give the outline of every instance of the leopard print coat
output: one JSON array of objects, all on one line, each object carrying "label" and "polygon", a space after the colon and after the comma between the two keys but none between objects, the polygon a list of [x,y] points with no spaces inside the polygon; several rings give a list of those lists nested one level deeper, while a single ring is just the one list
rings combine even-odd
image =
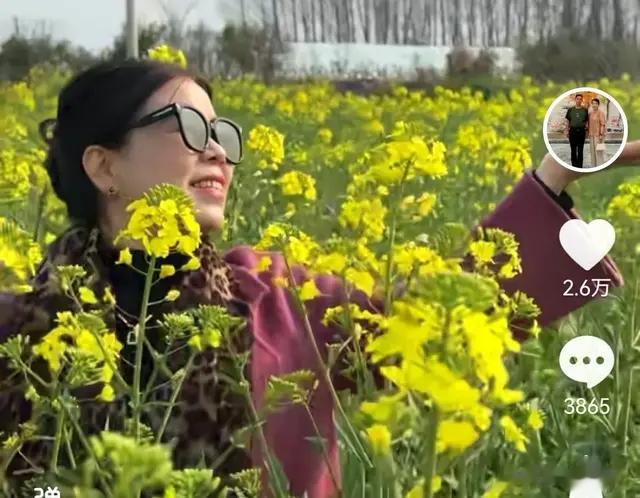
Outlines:
[{"label": "leopard print coat", "polygon": [[[121,354],[121,371],[126,381],[131,375],[124,366],[132,360],[134,347],[127,344],[127,339],[137,319],[143,277],[124,265],[116,265],[117,251],[105,241],[98,229],[76,226],[68,230],[52,243],[32,282],[32,292],[15,297],[10,310],[0,309],[0,324],[9,324],[9,330],[29,335],[32,345],[55,326],[56,312],[74,308],[72,301],[62,293],[54,268],[60,265],[80,265],[86,268],[90,276],[86,283],[99,298],[109,289],[116,301],[103,318],[110,330],[116,329],[120,340],[125,346]],[[232,435],[249,424],[244,403],[224,379],[232,360],[221,350],[208,348],[197,355],[185,380],[175,408],[165,431],[163,441],[172,445],[175,468],[195,467],[203,462],[221,477],[251,466],[248,450],[232,443]],[[153,309],[147,336],[152,341],[159,327],[155,320],[164,312],[185,310],[200,304],[216,304],[225,306],[231,315],[248,317],[248,308],[230,267],[217,253],[214,245],[204,238],[196,252],[202,266],[196,271],[178,272],[152,288],[151,301],[161,299],[170,288],[179,289],[180,297],[174,302],[160,304]],[[89,435],[105,429],[122,430],[129,413],[128,400],[121,396],[111,403],[95,401],[96,389],[89,386],[75,394],[80,403],[83,428]],[[30,417],[30,407],[20,386],[2,384],[5,377],[0,364],[0,408],[3,414],[8,414],[0,424],[0,431],[11,432],[21,422]],[[45,440],[26,444],[21,451],[24,458],[15,458],[9,467],[9,474],[26,478],[43,471],[49,459],[51,444]],[[166,403],[172,392],[168,378],[156,375],[150,400],[157,408],[148,411],[143,421],[156,432],[161,425]],[[249,352],[251,345],[250,334],[245,327],[245,332],[234,339],[236,352]],[[174,371],[184,366],[186,355],[172,355],[170,368]],[[135,266],[146,269],[143,251],[133,251]],[[181,256],[173,254],[158,263],[181,265]],[[143,372],[143,381],[150,378],[150,367]],[[144,366],[151,366],[150,358],[145,358]],[[244,373],[248,379],[248,364]]]}]

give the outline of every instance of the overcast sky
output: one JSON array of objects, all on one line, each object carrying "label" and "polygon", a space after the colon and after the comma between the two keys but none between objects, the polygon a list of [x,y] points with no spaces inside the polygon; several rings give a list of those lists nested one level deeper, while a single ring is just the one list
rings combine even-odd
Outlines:
[{"label": "overcast sky", "polygon": [[[0,0],[0,42],[4,41],[13,31],[13,18],[17,17],[24,25],[32,27],[43,21],[55,38],[66,38],[94,52],[111,45],[113,39],[121,30],[125,19],[126,7],[126,0]],[[137,17],[139,21],[163,20],[163,4],[179,13],[191,5],[195,5],[187,19],[188,24],[203,20],[213,28],[219,28],[228,20],[239,17],[239,0],[136,0],[137,10]]]}]

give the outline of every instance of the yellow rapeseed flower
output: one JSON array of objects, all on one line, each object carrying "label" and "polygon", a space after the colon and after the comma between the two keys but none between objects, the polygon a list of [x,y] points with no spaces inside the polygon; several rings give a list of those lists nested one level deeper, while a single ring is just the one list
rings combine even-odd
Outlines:
[{"label": "yellow rapeseed flower", "polygon": [[300,299],[303,301],[311,300],[321,294],[317,288],[314,280],[308,280],[301,286],[300,291]]},{"label": "yellow rapeseed flower", "polygon": [[264,230],[260,241],[253,247],[257,250],[263,250],[268,249],[274,246],[278,246],[285,241],[287,232],[283,224],[276,222],[267,226]]},{"label": "yellow rapeseed flower", "polygon": [[157,60],[163,62],[176,64],[183,68],[187,68],[187,61],[185,55],[182,50],[171,47],[166,44],[162,44],[153,48],[152,48],[147,51],[147,55],[149,59]]},{"label": "yellow rapeseed flower", "polygon": [[160,279],[169,277],[175,274],[176,271],[174,266],[173,265],[169,265],[163,264],[160,268],[160,273],[159,277],[162,278]]},{"label": "yellow rapeseed flower", "polygon": [[318,137],[321,142],[327,144],[331,143],[332,137],[333,139],[333,134],[331,130],[327,128],[321,128],[318,132]]},{"label": "yellow rapeseed flower", "polygon": [[67,349],[67,344],[62,338],[68,335],[66,334],[67,330],[57,327],[43,337],[43,338],[38,344],[34,345],[32,349],[34,354],[43,358],[47,362],[51,372],[56,373],[59,371],[62,365],[62,359]]},{"label": "yellow rapeseed flower", "polygon": [[261,257],[256,266],[255,270],[258,272],[266,271],[271,265],[272,261],[270,255],[266,255]]},{"label": "yellow rapeseed flower", "polygon": [[315,179],[310,175],[297,171],[291,171],[284,174],[278,181],[281,186],[283,195],[288,196],[304,196],[305,199],[312,201],[316,199]]},{"label": "yellow rapeseed flower", "polygon": [[320,273],[329,273],[340,274],[344,269],[348,260],[345,255],[338,252],[333,252],[326,254],[322,254],[317,257],[313,263],[313,268]]},{"label": "yellow rapeseed flower", "polygon": [[376,423],[388,425],[400,411],[401,398],[404,396],[401,394],[389,395],[381,395],[376,401],[365,401],[361,403],[360,408],[361,411],[371,417]]},{"label": "yellow rapeseed flower", "polygon": [[258,125],[249,132],[247,143],[248,149],[255,152],[259,159],[256,166],[261,169],[270,169],[277,170],[281,164],[284,158],[284,135],[273,128],[263,125]]},{"label": "yellow rapeseed flower", "polygon": [[401,389],[414,391],[428,396],[438,407],[444,413],[465,412],[470,411],[480,404],[481,393],[479,389],[471,385],[461,376],[433,357],[426,358],[420,361],[417,356],[410,361],[403,361],[402,366],[381,366],[380,370],[383,376],[387,378]]},{"label": "yellow rapeseed flower", "polygon": [[192,257],[179,269],[182,271],[191,271],[196,270],[200,268],[201,264],[200,260],[196,257]]},{"label": "yellow rapeseed flower", "polygon": [[132,255],[129,248],[125,248],[119,251],[119,258],[116,263],[117,264],[122,264],[131,265],[132,263]]},{"label": "yellow rapeseed flower", "polygon": [[610,201],[607,208],[607,213],[609,217],[620,216],[625,217],[631,220],[636,220],[640,215],[640,177],[637,177],[620,184],[616,195]]},{"label": "yellow rapeseed flower", "polygon": [[544,418],[543,413],[539,410],[535,408],[530,408],[527,418],[527,425],[534,430],[537,431],[541,430],[544,426]]},{"label": "yellow rapeseed flower", "polygon": [[518,452],[526,452],[526,444],[528,443],[528,439],[510,416],[506,415],[500,418],[500,425],[503,431],[504,436],[507,442],[511,443],[515,447]]},{"label": "yellow rapeseed flower", "polygon": [[345,273],[345,278],[350,282],[358,289],[362,290],[364,292],[369,296],[373,294],[373,290],[375,282],[370,272],[364,270],[360,270],[353,268],[348,268]]},{"label": "yellow rapeseed flower", "polygon": [[110,384],[105,384],[103,387],[99,396],[99,399],[105,402],[112,402],[115,398],[115,392],[113,388]]},{"label": "yellow rapeseed flower", "polygon": [[207,347],[218,348],[222,342],[222,334],[220,330],[212,327],[207,327],[199,333],[194,335],[188,340],[188,344],[195,350],[200,351]]},{"label": "yellow rapeseed flower", "polygon": [[16,293],[28,291],[26,283],[35,273],[37,265],[42,259],[40,248],[33,240],[32,236],[15,223],[0,217],[0,290],[5,290]]},{"label": "yellow rapeseed flower", "polygon": [[350,197],[342,204],[338,221],[343,226],[355,230],[359,230],[362,236],[375,242],[382,240],[384,233],[385,226],[384,221],[387,211],[387,209],[379,198],[358,200]]},{"label": "yellow rapeseed flower", "polygon": [[418,208],[418,214],[423,217],[427,216],[432,210],[435,205],[436,199],[436,195],[429,193],[423,193],[416,201]]},{"label": "yellow rapeseed flower", "polygon": [[300,231],[295,236],[291,235],[288,239],[283,251],[290,265],[296,264],[309,265],[312,259],[319,249],[319,244],[313,238]]},{"label": "yellow rapeseed flower", "polygon": [[508,487],[508,483],[500,480],[494,480],[482,496],[482,498],[500,498],[505,491],[506,491]]},{"label": "yellow rapeseed flower", "polygon": [[80,299],[83,303],[90,304],[97,304],[97,299],[93,291],[90,289],[84,286],[83,286],[79,288],[79,295]]},{"label": "yellow rapeseed flower", "polygon": [[471,242],[469,246],[470,253],[474,258],[477,264],[487,264],[492,262],[495,256],[496,252],[496,247],[494,243],[487,241],[481,240],[477,240]]},{"label": "yellow rapeseed flower", "polygon": [[445,419],[438,424],[437,441],[437,452],[440,453],[447,451],[458,453],[462,452],[468,448],[478,440],[479,434],[471,423],[466,421],[460,421]]},{"label": "yellow rapeseed flower", "polygon": [[[147,254],[157,257],[166,257],[170,252],[174,251],[192,256],[200,241],[201,234],[199,225],[196,220],[193,208],[193,201],[180,189],[174,185],[168,184],[161,184],[150,189],[143,197],[131,203],[126,210],[132,214],[127,225],[118,235],[114,244],[124,237],[141,243]],[[126,262],[130,256],[121,253],[121,259]]]},{"label": "yellow rapeseed flower", "polygon": [[54,374],[58,374],[62,368],[64,359],[68,353],[80,354],[93,360],[101,367],[100,380],[106,383],[111,381],[114,373],[110,365],[116,365],[122,346],[115,333],[107,330],[102,322],[96,322],[94,316],[89,322],[91,330],[85,324],[87,314],[74,315],[70,312],[57,312],[56,319],[56,327],[46,334],[33,348],[34,354],[43,358],[47,363],[50,369]]},{"label": "yellow rapeseed flower", "polygon": [[176,289],[171,289],[167,294],[165,298],[165,300],[171,302],[177,300],[180,295],[180,291]]},{"label": "yellow rapeseed flower", "polygon": [[378,456],[385,456],[389,455],[391,448],[391,435],[388,428],[384,425],[380,424],[375,424],[365,430],[374,454]]},{"label": "yellow rapeseed flower", "polygon": [[[424,478],[418,479],[418,481],[405,496],[405,498],[424,498]],[[442,478],[439,475],[433,476],[431,490],[435,493],[439,492],[442,486]]]}]

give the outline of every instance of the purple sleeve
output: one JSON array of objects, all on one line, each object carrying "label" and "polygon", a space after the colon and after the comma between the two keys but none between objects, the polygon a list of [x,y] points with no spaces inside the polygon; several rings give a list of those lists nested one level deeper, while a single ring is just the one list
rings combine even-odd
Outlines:
[{"label": "purple sleeve", "polygon": [[567,287],[563,282],[569,278],[577,288],[586,279],[610,279],[613,286],[620,286],[624,283],[621,275],[612,259],[607,256],[591,270],[586,271],[581,268],[564,252],[559,240],[559,231],[563,224],[571,218],[580,218],[575,210],[567,212],[553,200],[535,180],[528,172],[511,192],[481,224],[485,227],[497,227],[514,234],[519,244],[523,272],[516,277],[502,282],[503,287],[509,294],[519,290],[532,297],[541,309],[540,324],[544,326],[567,314],[594,298],[587,296],[562,296]]}]

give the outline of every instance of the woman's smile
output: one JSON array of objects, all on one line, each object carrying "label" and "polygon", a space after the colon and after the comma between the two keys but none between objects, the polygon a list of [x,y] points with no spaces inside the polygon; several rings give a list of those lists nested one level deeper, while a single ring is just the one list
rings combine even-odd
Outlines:
[{"label": "woman's smile", "polygon": [[226,192],[225,181],[224,175],[220,174],[211,174],[190,183],[190,188],[200,196],[209,199],[224,200]]},{"label": "woman's smile", "polygon": [[212,182],[210,186],[205,186],[191,187],[197,194],[199,196],[206,199],[213,199],[221,201],[225,199],[225,191],[223,187],[218,183]]}]

